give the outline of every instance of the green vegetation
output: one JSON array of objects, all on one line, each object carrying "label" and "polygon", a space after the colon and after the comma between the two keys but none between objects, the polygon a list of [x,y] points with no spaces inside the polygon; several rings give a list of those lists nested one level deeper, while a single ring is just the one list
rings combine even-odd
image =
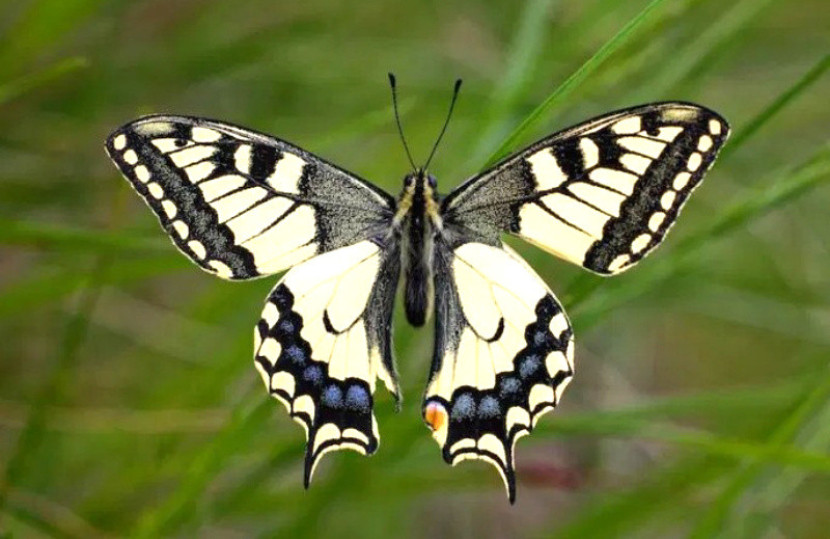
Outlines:
[{"label": "green vegetation", "polygon": [[[819,0],[498,1],[385,5],[379,3],[156,0],[27,0],[0,5],[0,537],[273,537],[536,537],[822,537],[830,523],[830,240],[830,144],[828,4]],[[308,493],[302,489],[303,432],[264,391],[252,363],[252,328],[274,278],[243,284],[224,283],[199,271],[178,254],[104,154],[102,141],[113,128],[144,113],[171,112],[220,118],[286,138],[396,193],[408,166],[393,123],[386,71],[397,74],[404,122],[416,160],[422,159],[440,126],[455,78],[466,80],[450,130],[431,167],[444,193],[486,164],[551,131],[609,110],[649,101],[677,99],[704,103],[731,120],[734,135],[662,248],[634,270],[610,280],[588,275],[529,246],[510,240],[560,297],[572,317],[577,337],[577,374],[559,410],[543,419],[534,435],[518,444],[518,504],[508,507],[497,473],[482,463],[446,466],[420,418],[420,400],[430,360],[431,329],[415,330],[396,312],[395,343],[405,399],[400,414],[382,388],[376,394],[382,448],[370,459],[342,452],[324,459]]]}]

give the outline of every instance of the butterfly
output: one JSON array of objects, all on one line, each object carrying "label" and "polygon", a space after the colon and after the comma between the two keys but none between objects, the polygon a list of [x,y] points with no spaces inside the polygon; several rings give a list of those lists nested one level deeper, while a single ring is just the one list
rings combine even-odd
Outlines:
[{"label": "butterfly", "polygon": [[[415,167],[398,116],[394,77],[390,75],[396,121],[412,168],[397,198],[351,173],[286,141],[220,121],[184,116],[152,115],[115,129],[105,143],[109,156],[154,213],[178,249],[206,271],[228,280],[247,280],[288,270],[269,294],[255,330],[255,366],[270,393],[307,432],[303,482],[307,488],[320,458],[331,450],[350,449],[369,456],[379,448],[379,430],[373,411],[375,381],[381,380],[399,403],[401,394],[395,367],[391,333],[393,308],[401,274],[406,318],[419,328],[434,314],[434,350],[422,407],[423,418],[449,464],[476,458],[492,464],[502,476],[511,504],[516,498],[515,446],[560,399],[574,372],[574,340],[570,320],[548,286],[519,255],[501,241],[502,234],[514,234],[565,260],[602,275],[615,275],[633,266],[660,244],[728,136],[729,126],[721,116],[701,106],[680,102],[655,103],[611,112],[539,140],[442,196],[427,168],[446,129],[450,113],[424,167]],[[450,110],[451,114],[461,83],[457,80]]]}]

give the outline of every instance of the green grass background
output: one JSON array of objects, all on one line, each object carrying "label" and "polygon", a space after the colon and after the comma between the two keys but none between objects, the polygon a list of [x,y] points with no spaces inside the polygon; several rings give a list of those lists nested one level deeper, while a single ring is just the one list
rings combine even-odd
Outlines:
[{"label": "green grass background", "polygon": [[[830,241],[829,237],[830,7],[825,0],[564,0],[421,2],[114,0],[23,0],[0,2],[0,537],[507,537],[824,537],[830,524]],[[443,119],[455,77],[466,81],[449,132],[432,166],[443,193],[500,156],[552,131],[609,110],[653,100],[680,99],[704,103],[731,120],[734,135],[661,249],[635,269],[610,281],[590,276],[535,249],[511,241],[557,293],[572,317],[577,339],[577,374],[560,408],[518,445],[518,503],[510,508],[495,470],[480,462],[446,467],[418,412],[430,357],[431,329],[413,330],[396,313],[395,347],[406,400],[399,414],[381,389],[376,404],[383,444],[372,459],[344,451],[325,458],[308,493],[301,488],[303,432],[264,391],[252,364],[252,329],[274,278],[242,284],[225,283],[199,271],[173,250],[152,216],[103,154],[103,139],[114,127],[145,113],[162,112],[201,115],[232,121],[290,140],[396,193],[408,167],[393,125],[386,71],[398,74],[403,119],[416,159],[423,159]]]}]

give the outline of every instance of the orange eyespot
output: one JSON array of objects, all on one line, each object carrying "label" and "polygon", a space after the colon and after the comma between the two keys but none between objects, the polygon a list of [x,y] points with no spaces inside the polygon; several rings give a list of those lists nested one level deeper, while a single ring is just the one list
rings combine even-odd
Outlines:
[{"label": "orange eyespot", "polygon": [[443,427],[447,420],[447,414],[445,408],[439,402],[431,402],[426,405],[424,412],[424,419],[427,424],[433,431],[437,431]]}]

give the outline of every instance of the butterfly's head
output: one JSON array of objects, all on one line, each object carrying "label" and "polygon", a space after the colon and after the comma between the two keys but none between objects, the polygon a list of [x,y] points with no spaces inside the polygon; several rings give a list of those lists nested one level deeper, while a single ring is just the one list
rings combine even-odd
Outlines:
[{"label": "butterfly's head", "polygon": [[414,172],[408,174],[404,177],[403,184],[403,190],[406,192],[413,192],[419,188],[425,192],[428,191],[434,191],[437,185],[436,178],[422,169],[419,169]]}]

